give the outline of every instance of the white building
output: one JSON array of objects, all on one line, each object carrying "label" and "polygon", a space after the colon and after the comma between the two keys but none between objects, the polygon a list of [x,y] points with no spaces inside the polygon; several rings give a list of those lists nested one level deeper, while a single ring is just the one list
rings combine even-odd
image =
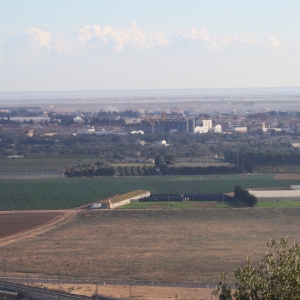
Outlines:
[{"label": "white building", "polygon": [[140,130],[138,131],[131,131],[131,134],[144,134],[144,131]]},{"label": "white building", "polygon": [[169,146],[169,144],[166,144],[168,143],[164,140],[160,141],[156,141],[153,145],[152,143],[152,146]]},{"label": "white building", "polygon": [[204,120],[202,121],[203,123],[203,127],[209,128],[208,129],[209,131],[212,127],[212,120]]},{"label": "white building", "polygon": [[76,123],[83,123],[83,119],[79,116],[75,116],[77,117],[73,118],[73,121]]},{"label": "white building", "polygon": [[213,131],[216,133],[222,133],[222,126],[220,125],[215,125],[217,126],[213,127]]},{"label": "white building", "polygon": [[206,133],[210,130],[206,127],[202,126],[196,126],[195,129],[195,133],[201,134]]},{"label": "white building", "polygon": [[246,133],[248,131],[247,127],[233,127],[232,130],[233,132],[237,132]]},{"label": "white building", "polygon": [[79,130],[78,129],[77,134],[95,134],[95,129],[93,126],[90,128],[85,129],[81,130]]}]

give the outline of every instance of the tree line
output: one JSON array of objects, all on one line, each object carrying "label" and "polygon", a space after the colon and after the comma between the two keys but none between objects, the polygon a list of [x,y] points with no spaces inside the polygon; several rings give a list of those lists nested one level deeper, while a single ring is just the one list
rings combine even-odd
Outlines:
[{"label": "tree line", "polygon": [[67,168],[64,174],[68,177],[83,177],[106,176],[147,176],[158,175],[155,166],[149,166],[145,165],[141,166],[119,166],[116,168],[112,166],[104,167],[106,166],[100,166],[96,164],[93,166],[78,166],[74,167],[74,166]]},{"label": "tree line", "polygon": [[90,167],[85,167],[79,166],[81,167],[70,167],[65,171],[64,175],[65,175],[68,177],[85,177],[104,176],[114,176],[115,174],[115,168],[113,167],[100,167],[96,166]]},{"label": "tree line", "polygon": [[287,165],[292,166],[300,166],[300,152],[282,152],[278,153],[272,152],[248,152],[246,153],[241,151],[237,152],[229,151],[231,152],[225,152],[224,156],[226,161],[237,166],[239,172],[243,172],[244,170],[251,173],[253,172],[256,166],[283,166]]},{"label": "tree line", "polygon": [[222,175],[237,174],[239,169],[235,166],[218,166],[196,167],[172,167],[165,165],[160,165],[160,170],[163,175]]},{"label": "tree line", "polygon": [[145,176],[158,175],[158,174],[155,167],[154,166],[150,166],[145,165],[141,166],[128,166],[122,167],[124,166],[119,166],[117,169],[119,177],[120,176]]}]

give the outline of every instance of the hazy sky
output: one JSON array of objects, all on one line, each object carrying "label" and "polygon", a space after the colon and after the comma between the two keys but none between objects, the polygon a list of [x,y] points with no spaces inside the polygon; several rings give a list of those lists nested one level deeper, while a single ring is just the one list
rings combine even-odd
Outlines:
[{"label": "hazy sky", "polygon": [[286,87],[300,86],[300,0],[294,0],[103,0],[13,0],[0,0],[0,91],[85,90],[191,88],[268,87]]}]

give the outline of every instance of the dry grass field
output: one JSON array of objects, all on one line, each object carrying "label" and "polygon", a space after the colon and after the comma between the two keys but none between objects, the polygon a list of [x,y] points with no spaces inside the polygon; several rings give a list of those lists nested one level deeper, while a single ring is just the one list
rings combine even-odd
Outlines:
[{"label": "dry grass field", "polygon": [[82,211],[69,221],[40,234],[9,244],[0,245],[0,257],[7,259],[8,274],[25,274],[27,269],[31,275],[37,276],[45,275],[57,277],[59,266],[62,277],[66,276],[105,279],[143,279],[157,281],[181,282],[185,281],[202,282],[217,282],[222,271],[227,272],[230,280],[235,269],[243,264],[248,255],[256,263],[265,251],[265,242],[270,238],[277,238],[289,236],[292,240],[300,238],[300,208],[281,208],[275,209],[242,208],[238,209],[204,209],[182,210],[124,210],[102,211]]}]

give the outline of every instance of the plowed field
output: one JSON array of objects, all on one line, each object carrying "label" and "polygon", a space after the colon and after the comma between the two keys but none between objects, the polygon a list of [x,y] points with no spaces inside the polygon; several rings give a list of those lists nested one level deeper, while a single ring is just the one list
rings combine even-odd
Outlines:
[{"label": "plowed field", "polygon": [[0,239],[6,237],[10,236],[31,230],[39,227],[53,222],[59,218],[62,217],[63,213],[55,212],[49,213],[0,213]]}]

